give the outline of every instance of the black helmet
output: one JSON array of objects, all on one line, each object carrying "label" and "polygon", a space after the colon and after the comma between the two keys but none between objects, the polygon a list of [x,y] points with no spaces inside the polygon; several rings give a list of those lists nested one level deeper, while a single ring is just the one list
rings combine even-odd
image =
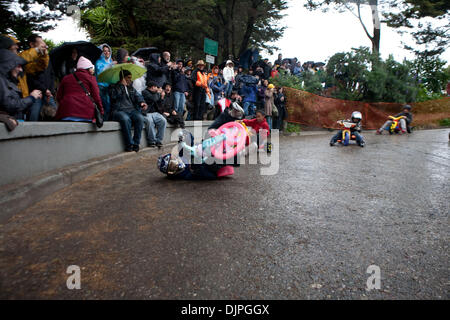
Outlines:
[{"label": "black helmet", "polygon": [[412,107],[409,105],[404,105],[403,108],[404,111],[406,109],[410,111],[412,110]]}]

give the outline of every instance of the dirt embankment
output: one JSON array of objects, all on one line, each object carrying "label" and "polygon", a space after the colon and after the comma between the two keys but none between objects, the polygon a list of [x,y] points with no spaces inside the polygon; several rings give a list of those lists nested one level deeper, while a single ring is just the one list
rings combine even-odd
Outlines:
[{"label": "dirt embankment", "polygon": [[[356,110],[361,111],[363,115],[364,127],[367,129],[377,129],[385,122],[389,115],[400,113],[402,104],[396,103],[374,103],[355,101],[349,101],[323,97],[303,91],[290,88],[285,88],[287,99],[288,117],[288,121],[312,127],[332,128],[336,128],[336,121],[345,118],[349,118],[352,112]],[[413,125],[421,127],[434,128],[439,127],[440,120],[450,118],[450,97],[446,97],[438,100],[434,100],[418,103],[410,103],[413,108],[414,120]]]}]

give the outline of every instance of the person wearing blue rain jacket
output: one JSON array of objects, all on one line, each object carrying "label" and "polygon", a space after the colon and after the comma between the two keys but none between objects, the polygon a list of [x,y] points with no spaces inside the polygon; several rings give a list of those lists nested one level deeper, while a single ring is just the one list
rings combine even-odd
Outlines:
[{"label": "person wearing blue rain jacket", "polygon": [[[114,65],[114,63],[111,57],[112,53],[111,47],[107,44],[103,44],[99,46],[103,53],[100,58],[96,61],[95,66],[95,75],[98,81],[98,76],[104,71]],[[104,110],[104,120],[109,121],[111,110],[110,98],[108,94],[108,90],[109,84],[100,82],[98,84],[100,92],[100,95],[102,102]]]},{"label": "person wearing blue rain jacket", "polygon": [[219,76],[215,76],[211,81],[211,86],[210,86],[214,95],[214,104],[216,105],[220,98],[221,99],[224,95],[225,85],[223,82],[221,77]]}]

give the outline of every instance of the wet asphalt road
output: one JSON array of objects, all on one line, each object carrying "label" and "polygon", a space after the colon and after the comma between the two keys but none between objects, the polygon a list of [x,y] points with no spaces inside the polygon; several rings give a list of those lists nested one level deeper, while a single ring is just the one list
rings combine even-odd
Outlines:
[{"label": "wet asphalt road", "polygon": [[[168,181],[156,169],[156,156],[145,157],[89,178],[51,196],[0,225],[0,299],[32,298],[51,299],[372,299],[449,299],[449,269],[450,149],[447,130],[417,131],[411,136],[378,136],[366,132],[367,147],[328,147],[330,135],[303,137],[282,137],[281,142],[279,174],[272,176],[260,176],[260,166],[241,166],[234,177],[219,181],[202,182]],[[77,264],[81,269],[81,290],[67,290],[66,285],[66,267]],[[367,268],[375,264],[381,269],[381,290],[366,291]]]}]

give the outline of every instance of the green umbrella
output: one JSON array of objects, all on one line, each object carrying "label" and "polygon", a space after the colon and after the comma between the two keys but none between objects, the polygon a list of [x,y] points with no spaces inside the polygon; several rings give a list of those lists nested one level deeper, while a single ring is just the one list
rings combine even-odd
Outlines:
[{"label": "green umbrella", "polygon": [[129,63],[125,63],[123,64],[119,64],[112,67],[100,73],[98,77],[98,81],[104,83],[117,83],[120,79],[120,73],[122,70],[126,70],[130,72],[132,76],[133,81],[143,76],[147,71],[145,68]]}]

